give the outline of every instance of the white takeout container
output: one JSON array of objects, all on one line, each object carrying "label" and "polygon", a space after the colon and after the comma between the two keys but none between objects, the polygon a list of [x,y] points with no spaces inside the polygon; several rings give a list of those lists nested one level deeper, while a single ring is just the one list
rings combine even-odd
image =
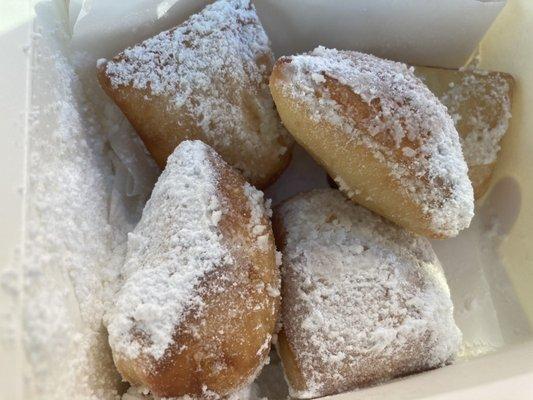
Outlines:
[{"label": "white takeout container", "polygon": [[[493,254],[497,261],[481,259],[480,263],[488,262],[492,269],[484,272],[491,303],[495,309],[492,322],[498,326],[497,349],[489,354],[461,360],[454,365],[400,379],[385,384],[331,397],[341,400],[370,399],[533,399],[533,164],[531,157],[533,148],[533,0],[508,0],[507,4],[478,46],[479,66],[486,69],[510,72],[516,79],[511,126],[503,141],[498,164],[488,192],[477,209],[487,219],[497,217],[505,239],[494,242]],[[379,13],[369,11],[365,1],[340,0],[334,4],[326,0],[255,0],[260,17],[271,39],[277,56],[311,49],[319,44],[363,50],[407,62],[446,67],[459,67],[465,62],[484,31],[482,21],[466,18],[461,20],[447,12],[451,7],[466,6],[480,18],[502,6],[500,1],[452,0],[427,0],[433,9],[434,20],[423,19],[417,14],[399,14],[391,4],[400,4],[390,0],[375,0],[383,7]],[[24,254],[24,227],[27,202],[31,200],[25,190],[28,173],[27,146],[32,104],[31,90],[36,60],[29,47],[32,31],[32,0],[4,0],[0,5],[0,46],[3,56],[0,62],[0,113],[0,174],[2,206],[0,210],[0,281],[5,290],[0,291],[0,399],[29,399],[26,391],[28,360],[24,347],[23,324],[20,317],[21,305],[32,292],[24,287],[21,258]],[[473,254],[468,247],[479,245],[477,236],[457,238],[450,246],[437,243],[436,248],[446,268],[447,260]],[[200,8],[206,1],[154,1],[165,6],[163,13],[172,8],[181,19]],[[110,56],[127,41],[136,42],[144,35],[128,31],[127,24],[136,20],[125,18],[123,35],[116,41],[102,44],[104,56]],[[100,51],[94,44],[94,37],[107,32],[87,30],[79,38],[82,47],[96,55]],[[456,271],[451,286],[467,294],[474,275],[463,276]],[[407,34],[398,33],[392,25],[375,25],[385,17],[391,20],[402,19],[403,28],[418,26]],[[475,320],[461,328],[466,335],[476,335],[475,328],[485,329],[486,320]],[[378,36],[385,31],[390,37],[397,36],[397,42],[383,42]],[[350,20],[355,15],[364,15],[365,23]],[[76,8],[80,1],[71,1],[71,8]],[[107,16],[113,16],[111,4]],[[442,32],[455,32],[448,37]],[[429,51],[433,54],[429,59],[425,56]]]}]

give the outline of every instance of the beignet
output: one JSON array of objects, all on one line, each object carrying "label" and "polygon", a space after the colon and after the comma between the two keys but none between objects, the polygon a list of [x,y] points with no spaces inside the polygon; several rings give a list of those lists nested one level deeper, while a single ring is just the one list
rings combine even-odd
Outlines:
[{"label": "beignet", "polygon": [[268,89],[268,79],[274,62],[268,39],[250,0],[218,0],[173,29],[161,33],[125,50],[109,61],[103,59],[98,61],[97,72],[101,86],[123,111],[160,167],[164,167],[167,158],[181,141],[188,139],[199,139],[209,144],[231,165],[240,170],[248,181],[259,187],[264,187],[275,180],[289,162],[292,140],[281,124]]},{"label": "beignet", "polygon": [[363,207],[354,205],[336,189],[321,189],[295,196],[275,209],[273,223],[277,244],[282,253],[282,329],[278,335],[277,348],[281,358],[293,398],[312,398],[338,393],[404,375],[441,366],[453,360],[461,342],[461,334],[453,319],[453,307],[443,271],[427,239],[413,234],[387,221]]},{"label": "beignet", "polygon": [[510,74],[499,72],[491,72],[479,70],[454,70],[424,67],[416,67],[415,72],[448,109],[449,114],[451,115],[461,139],[461,143],[464,157],[469,169],[469,177],[473,185],[475,199],[481,198],[488,188],[500,148],[500,142],[507,131],[511,114],[511,104],[514,79]]},{"label": "beignet", "polygon": [[354,51],[341,51],[319,47],[309,53],[281,58],[276,62],[270,81],[270,88],[283,123],[295,138],[327,171],[336,181],[343,192],[356,202],[418,234],[438,238],[453,237],[468,226],[474,214],[472,186],[468,178],[468,170],[462,154],[458,135],[451,118],[442,104],[405,64],[397,63]]},{"label": "beignet", "polygon": [[123,284],[116,296],[114,307],[106,317],[109,340],[116,366],[123,378],[136,387],[149,389],[152,394],[162,397],[175,397],[187,395],[192,398],[213,399],[231,394],[251,383],[267,359],[278,314],[280,281],[275,248],[269,217],[271,212],[264,203],[262,194],[246,182],[238,172],[228,165],[207,145],[199,141],[184,141],[174,151],[157,183],[135,230],[129,234],[127,255],[122,273]]}]

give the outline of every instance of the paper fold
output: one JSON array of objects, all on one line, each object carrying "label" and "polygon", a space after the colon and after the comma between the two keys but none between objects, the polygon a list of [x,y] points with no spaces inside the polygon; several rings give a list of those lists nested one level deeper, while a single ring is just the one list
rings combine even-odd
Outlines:
[{"label": "paper fold", "polygon": [[[476,0],[455,0],[439,1],[417,0],[338,0],[334,2],[321,0],[256,0],[255,4],[261,19],[270,37],[276,54],[281,55],[310,50],[318,45],[369,52],[379,56],[413,64],[448,67],[459,67],[465,63],[506,2],[505,0],[482,1]],[[199,10],[210,1],[202,0],[116,0],[112,2],[104,0],[72,0],[70,9],[81,8],[73,27],[73,44],[77,49],[88,51],[98,57],[108,57],[120,50],[162,30],[171,28],[184,20],[190,14]]]}]

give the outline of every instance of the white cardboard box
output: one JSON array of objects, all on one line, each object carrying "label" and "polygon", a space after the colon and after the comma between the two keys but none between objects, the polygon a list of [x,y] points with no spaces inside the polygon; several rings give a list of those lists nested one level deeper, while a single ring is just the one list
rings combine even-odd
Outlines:
[{"label": "white cardboard box", "polygon": [[[533,399],[533,260],[533,163],[530,158],[533,147],[533,23],[533,2],[529,0],[510,0],[479,46],[480,67],[509,72],[515,76],[517,83],[510,130],[503,143],[499,163],[488,194],[484,200],[485,204],[506,219],[506,213],[514,212],[513,222],[509,227],[506,239],[495,249],[501,261],[501,272],[505,277],[524,315],[524,321],[520,320],[520,340],[510,340],[515,344],[502,346],[496,352],[440,369],[412,376],[376,387],[335,396],[342,399]],[[0,41],[3,57],[0,67],[0,108],[2,115],[0,122],[0,180],[3,197],[0,212],[0,261],[1,283],[9,290],[0,292],[0,397],[11,400],[32,398],[25,389],[27,364],[22,344],[22,328],[19,316],[21,302],[32,293],[21,290],[23,284],[17,268],[24,249],[23,235],[25,218],[27,163],[28,112],[31,108],[29,88],[33,77],[32,60],[28,55],[33,14],[30,0],[4,0],[0,5]],[[332,6],[324,0],[256,0],[258,10],[278,54],[305,50],[319,44],[342,46],[356,36],[358,27],[349,35],[332,23],[342,16],[365,11],[358,2],[343,0]],[[448,41],[463,52],[457,59],[436,57],[430,64],[442,66],[457,66],[467,55],[480,28],[465,27],[466,21],[462,21],[453,29],[464,30],[465,44],[452,38]],[[407,55],[408,61],[424,63],[424,46],[431,42],[446,43],[437,35],[419,49],[410,49],[408,41],[391,49],[378,43],[368,49],[389,57]],[[512,336],[516,319],[511,309],[507,315],[505,307],[498,310],[499,323]],[[206,2],[165,2],[169,8],[181,5],[183,17]],[[446,4],[458,4],[457,0],[434,2],[435,14],[442,18],[427,22],[428,27],[445,17]],[[483,2],[486,7],[499,7],[501,2]],[[480,6],[476,0],[463,0],[474,8]],[[412,24],[417,18],[406,14],[406,24]],[[287,28],[283,31],[277,28],[280,23]],[[321,32],[313,37],[313,29]]]}]

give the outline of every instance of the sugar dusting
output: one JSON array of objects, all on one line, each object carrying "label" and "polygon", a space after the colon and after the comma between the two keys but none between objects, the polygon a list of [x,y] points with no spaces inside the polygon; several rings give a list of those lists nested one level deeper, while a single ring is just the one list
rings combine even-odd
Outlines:
[{"label": "sugar dusting", "polygon": [[[233,263],[231,255],[222,243],[218,226],[223,208],[217,197],[217,186],[218,176],[209,158],[208,147],[200,141],[184,141],[169,158],[165,169],[157,182],[150,199],[146,205],[140,222],[128,237],[128,251],[122,273],[124,284],[117,294],[114,307],[106,318],[110,344],[114,351],[129,358],[136,358],[141,352],[151,356],[156,360],[161,358],[171,343],[175,328],[184,316],[184,312],[191,306],[202,308],[202,299],[194,290],[200,279],[212,269]],[[140,337],[149,339],[141,342]]]},{"label": "sugar dusting", "polygon": [[[313,52],[285,58],[289,63],[287,69],[290,78],[284,83],[284,89],[288,95],[305,102],[309,106],[311,118],[319,121],[323,119],[349,132],[354,141],[369,148],[378,159],[389,166],[392,176],[406,186],[406,194],[412,198],[430,218],[435,228],[452,236],[468,226],[473,215],[473,190],[467,175],[467,167],[463,157],[458,135],[453,122],[443,105],[422,83],[405,64],[389,61],[362,53],[317,47]],[[354,121],[343,114],[341,106],[330,95],[322,78],[334,79],[347,86],[365,102],[372,107],[379,103],[380,110],[377,118],[365,121],[365,126],[354,126]],[[409,164],[402,163],[397,154],[401,150],[405,156],[413,159]]]},{"label": "sugar dusting", "polygon": [[[479,165],[490,164],[496,161],[497,154],[500,149],[499,142],[508,129],[511,112],[511,103],[509,82],[500,75],[494,74],[488,75],[482,71],[472,70],[466,72],[462,78],[461,83],[450,86],[448,91],[443,94],[440,99],[456,123],[464,127],[463,129],[468,132],[466,136],[461,138],[464,157],[468,165]],[[476,107],[469,109],[469,113],[462,121],[461,108],[472,98],[482,100],[476,102]]]},{"label": "sugar dusting", "polygon": [[[99,180],[100,168],[96,167],[104,156],[100,140],[93,135],[95,129],[85,113],[79,113],[80,118],[71,118],[88,105],[83,102],[78,104],[75,99],[82,98],[74,71],[62,53],[63,43],[57,44],[48,32],[40,30],[40,34],[35,36],[35,47],[40,50],[32,75],[36,84],[43,84],[42,89],[34,91],[31,114],[34,121],[28,139],[37,143],[30,155],[33,183],[39,182],[41,172],[46,178],[46,184],[28,187],[29,208],[39,205],[38,211],[30,214],[33,239],[27,242],[29,248],[38,242],[31,250],[31,257],[25,289],[25,339],[31,372],[27,375],[29,387],[57,398],[116,399],[118,379],[111,360],[105,333],[88,329],[78,312],[78,299],[72,290],[75,285],[80,289],[79,293],[91,293],[85,298],[84,317],[98,322],[98,312],[91,305],[102,293],[83,289],[94,285],[94,279],[86,280],[83,273],[70,275],[67,271],[72,267],[90,274],[98,272],[91,260],[101,257],[88,250],[80,259],[75,255],[89,243],[92,250],[100,247],[102,220],[100,212],[106,209],[105,201],[100,199],[93,203],[94,197],[100,198],[102,185],[92,183]],[[46,186],[56,187],[56,183],[64,188],[64,199],[59,192],[52,193]],[[109,268],[102,279],[105,283],[113,278],[114,271]],[[82,177],[72,186],[68,177],[77,174]],[[47,24],[54,27],[60,17],[54,15]],[[45,116],[57,116],[57,124],[51,124]],[[76,244],[81,231],[87,233],[80,245]],[[278,380],[268,381],[271,386],[285,386]],[[280,189],[288,192],[296,187],[292,181],[290,186]],[[112,174],[104,167],[104,176],[110,179]],[[63,211],[73,214],[74,220],[69,220]],[[42,49],[45,44],[52,44],[51,49]],[[132,165],[138,166],[139,160],[132,160]],[[306,180],[312,180],[306,169]],[[39,104],[36,98],[41,98],[44,104]],[[120,195],[116,201],[124,200]],[[33,191],[39,192],[32,198]],[[104,262],[110,259],[105,255]],[[108,115],[103,115],[104,122]]]},{"label": "sugar dusting", "polygon": [[[132,85],[135,89],[147,89],[147,99],[160,96],[170,99],[171,112],[179,112],[195,121],[214,147],[227,149],[233,146],[240,146],[246,154],[264,154],[266,149],[278,157],[288,150],[280,144],[279,138],[283,136],[287,142],[288,137],[280,122],[267,86],[268,78],[274,60],[267,36],[259,21],[254,7],[249,0],[219,0],[208,6],[175,29],[165,31],[125,51],[106,64],[106,72],[114,87]],[[246,174],[250,173],[251,165],[234,165]],[[99,60],[98,64],[103,65],[106,60]]]},{"label": "sugar dusting", "polygon": [[[23,318],[25,347],[28,353],[28,391],[42,397],[57,398],[116,399],[123,386],[113,363],[105,329],[102,325],[102,314],[114,301],[113,295],[123,259],[123,236],[136,221],[127,205],[140,191],[135,187],[131,190],[131,181],[122,180],[121,169],[135,167],[134,175],[146,167],[136,154],[128,154],[128,164],[111,153],[105,142],[106,130],[116,119],[106,111],[102,113],[94,112],[77,74],[72,67],[70,53],[66,54],[63,32],[56,24],[59,17],[52,12],[54,6],[43,5],[40,9],[34,46],[38,61],[33,72],[35,79],[32,102],[28,168],[31,174],[28,189],[28,225],[25,281],[24,312]],[[116,140],[121,145],[124,138],[115,135]],[[218,219],[216,209],[213,214],[213,222]],[[116,125],[117,132],[123,130],[123,125]],[[257,198],[250,189],[251,201]]]},{"label": "sugar dusting", "polygon": [[81,83],[71,64],[65,49],[66,35],[56,24],[60,17],[53,5],[41,5],[36,8],[35,32],[32,39],[33,61],[31,92],[31,108],[29,112],[26,202],[26,227],[23,257],[23,278],[24,284],[22,320],[24,345],[26,354],[25,391],[27,397],[54,399],[74,398],[115,400],[120,388],[120,379],[114,367],[101,318],[108,304],[107,280],[117,265],[112,260],[115,229],[108,221],[109,203],[113,173],[110,160],[106,156],[99,123],[94,116],[91,104],[86,100]]},{"label": "sugar dusting", "polygon": [[461,335],[453,319],[453,308],[445,278],[439,263],[428,241],[387,222],[364,208],[352,204],[337,191],[326,189],[299,195],[280,206],[278,215],[286,232],[286,242],[284,247],[282,323],[308,385],[307,391],[291,394],[307,398],[350,389],[356,384],[376,376],[381,380],[410,372],[440,366],[453,359],[461,341]]},{"label": "sugar dusting", "polygon": [[[131,387],[122,397],[121,400],[195,400],[197,399],[190,396],[184,396],[172,398],[161,398],[157,396],[154,396],[143,390]],[[256,383],[251,383],[240,390],[236,392],[225,397],[226,400],[268,400],[264,397],[260,396],[258,387]]]}]

